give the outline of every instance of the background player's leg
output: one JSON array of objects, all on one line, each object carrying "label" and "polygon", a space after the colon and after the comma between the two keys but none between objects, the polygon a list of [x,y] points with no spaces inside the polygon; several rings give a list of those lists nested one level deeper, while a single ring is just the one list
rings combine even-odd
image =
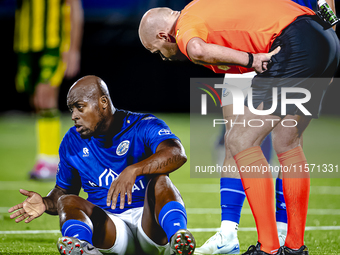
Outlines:
[{"label": "background player's leg", "polygon": [[221,207],[221,232],[224,234],[226,243],[238,245],[237,233],[238,225],[240,221],[241,213],[245,197],[245,195],[240,177],[238,171],[233,171],[232,169],[237,169],[237,166],[231,153],[227,141],[227,137],[231,128],[230,123],[236,119],[236,116],[232,115],[233,111],[233,105],[223,106],[223,113],[224,119],[228,120],[228,123],[226,124],[225,145],[225,155],[224,166],[232,171],[222,172],[221,176],[220,185]]},{"label": "background player's leg", "polygon": [[74,236],[80,240],[83,240],[93,244],[96,248],[109,249],[114,245],[116,238],[116,229],[115,225],[109,217],[103,210],[84,199],[75,195],[64,195],[58,201],[58,214],[60,218],[60,225],[63,236],[68,236],[72,237]]},{"label": "background player's leg", "polygon": [[16,85],[18,92],[27,92],[31,97],[31,105],[39,115],[36,123],[37,151],[37,162],[33,168],[33,170],[30,174],[30,177],[36,179],[55,179],[55,174],[57,169],[57,165],[59,161],[58,154],[58,150],[60,142],[60,125],[59,114],[57,106],[58,94],[58,87],[51,87],[48,82],[36,84],[43,67],[39,64],[45,61],[40,61],[43,52],[29,52],[27,53],[18,53],[18,72],[16,78]]},{"label": "background player's leg", "polygon": [[144,233],[155,243],[159,245],[164,245],[170,242],[170,248],[176,252],[181,251],[177,254],[192,254],[195,247],[195,241],[191,233],[187,229],[187,218],[183,200],[177,188],[173,184],[168,176],[164,175],[157,175],[149,183],[147,188],[141,225]]},{"label": "background player's leg", "polygon": [[37,148],[37,162],[30,174],[30,178],[44,180],[55,179],[57,169],[59,160],[58,154],[58,150],[60,142],[60,128],[61,130],[60,114],[58,108],[58,87],[53,87],[48,84],[41,83],[37,85],[33,98],[34,107],[39,115],[36,124]]},{"label": "background player's leg", "polygon": [[[220,181],[221,215],[221,230],[210,238],[200,247],[195,250],[195,254],[239,254],[239,241],[237,235],[238,225],[240,221],[241,211],[244,203],[245,195],[239,173],[238,173],[236,164],[229,149],[227,142],[224,142],[225,150],[225,156],[223,166],[231,170],[228,172],[222,172]],[[233,104],[229,104],[222,107],[223,119],[227,120],[224,137],[225,141],[231,127],[230,123],[237,118],[233,114]]]},{"label": "background player's leg", "polygon": [[272,146],[272,142],[271,133],[269,133],[265,138],[261,144],[261,148],[266,159],[266,160],[270,163],[272,157],[272,153],[273,149]]},{"label": "background player's leg", "polygon": [[55,179],[56,174],[59,161],[58,153],[59,145],[61,140],[60,135],[61,124],[60,115],[58,108],[58,104],[59,86],[61,83],[64,75],[65,65],[61,60],[60,49],[58,48],[46,49],[41,52],[35,64],[38,69],[37,75],[34,80],[36,85],[35,88],[32,102],[35,110],[38,115],[36,132],[37,134],[37,147],[38,151],[37,156],[37,162],[31,173],[31,178],[46,180]]},{"label": "background player's leg", "polygon": [[286,238],[287,232],[287,216],[286,205],[283,192],[282,176],[282,172],[280,171],[277,178],[276,177],[275,187],[276,207],[276,221],[280,246],[283,246]]}]

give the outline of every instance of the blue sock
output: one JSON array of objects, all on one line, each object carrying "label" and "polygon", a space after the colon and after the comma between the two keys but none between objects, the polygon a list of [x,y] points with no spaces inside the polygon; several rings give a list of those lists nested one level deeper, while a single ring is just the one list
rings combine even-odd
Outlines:
[{"label": "blue sock", "polygon": [[164,205],[159,214],[158,218],[160,226],[162,227],[166,234],[168,239],[169,242],[171,238],[179,229],[186,229],[187,227],[187,218],[186,211],[184,207],[181,203],[175,201],[171,201]]},{"label": "blue sock", "polygon": [[269,133],[265,138],[262,143],[261,146],[262,151],[268,163],[270,163],[272,152],[272,144],[271,133]]},{"label": "blue sock", "polygon": [[220,186],[221,208],[222,211],[221,220],[226,220],[231,221],[239,224],[240,220],[241,212],[246,195],[244,191],[241,179],[231,178],[220,178]]},{"label": "blue sock", "polygon": [[67,220],[63,225],[61,230],[62,236],[76,237],[78,239],[83,241],[87,241],[88,243],[92,244],[92,236],[93,234],[91,229],[88,225],[81,221],[75,220]]},{"label": "blue sock", "polygon": [[283,191],[282,179],[277,178],[276,181],[276,221],[279,222],[287,223],[287,216],[285,200],[284,198]]}]

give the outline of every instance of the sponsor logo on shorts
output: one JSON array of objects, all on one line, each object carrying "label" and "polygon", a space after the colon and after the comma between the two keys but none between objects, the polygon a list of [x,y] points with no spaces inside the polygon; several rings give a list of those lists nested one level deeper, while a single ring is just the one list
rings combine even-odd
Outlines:
[{"label": "sponsor logo on shorts", "polygon": [[99,186],[95,183],[90,181],[87,182],[93,187],[97,187]]},{"label": "sponsor logo on shorts", "polygon": [[227,97],[230,93],[230,91],[225,88],[223,88],[222,92],[222,96],[225,97]]}]

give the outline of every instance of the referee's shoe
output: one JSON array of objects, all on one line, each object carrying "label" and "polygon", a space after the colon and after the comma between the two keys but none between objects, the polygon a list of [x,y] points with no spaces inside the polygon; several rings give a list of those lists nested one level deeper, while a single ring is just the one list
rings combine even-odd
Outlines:
[{"label": "referee's shoe", "polygon": [[298,250],[294,250],[287,247],[283,246],[283,249],[284,255],[309,255],[308,248],[304,245],[302,245]]},{"label": "referee's shoe", "polygon": [[[241,255],[270,255],[270,254],[265,252],[261,250],[260,249],[261,245],[258,241],[257,244],[258,245],[251,245],[246,252]],[[283,247],[280,247],[276,253],[274,254],[277,255],[285,255],[285,253],[283,251]],[[294,254],[301,254],[299,253],[291,253]]]}]

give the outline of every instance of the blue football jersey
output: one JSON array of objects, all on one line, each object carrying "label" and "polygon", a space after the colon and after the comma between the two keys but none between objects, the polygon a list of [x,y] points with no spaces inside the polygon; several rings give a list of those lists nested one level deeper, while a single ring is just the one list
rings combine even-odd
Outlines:
[{"label": "blue football jersey", "polygon": [[119,209],[120,197],[118,197],[116,209],[114,211],[106,205],[107,194],[111,184],[118,175],[128,166],[143,160],[155,153],[157,146],[163,141],[169,139],[179,139],[170,130],[165,122],[150,114],[143,114],[120,110],[116,110],[114,122],[115,134],[113,137],[108,139],[104,136],[97,138],[92,137],[87,139],[81,138],[75,127],[70,128],[63,139],[59,149],[60,162],[56,180],[56,184],[62,188],[69,189],[73,185],[81,185],[83,189],[88,195],[87,200],[105,210],[116,213],[120,213],[128,209],[143,206],[146,188],[150,177],[147,175],[137,177],[132,190],[132,204],[128,205],[126,200],[123,210]]},{"label": "blue football jersey", "polygon": [[291,0],[303,6],[305,6],[311,9],[316,12],[318,9],[317,0]]}]

